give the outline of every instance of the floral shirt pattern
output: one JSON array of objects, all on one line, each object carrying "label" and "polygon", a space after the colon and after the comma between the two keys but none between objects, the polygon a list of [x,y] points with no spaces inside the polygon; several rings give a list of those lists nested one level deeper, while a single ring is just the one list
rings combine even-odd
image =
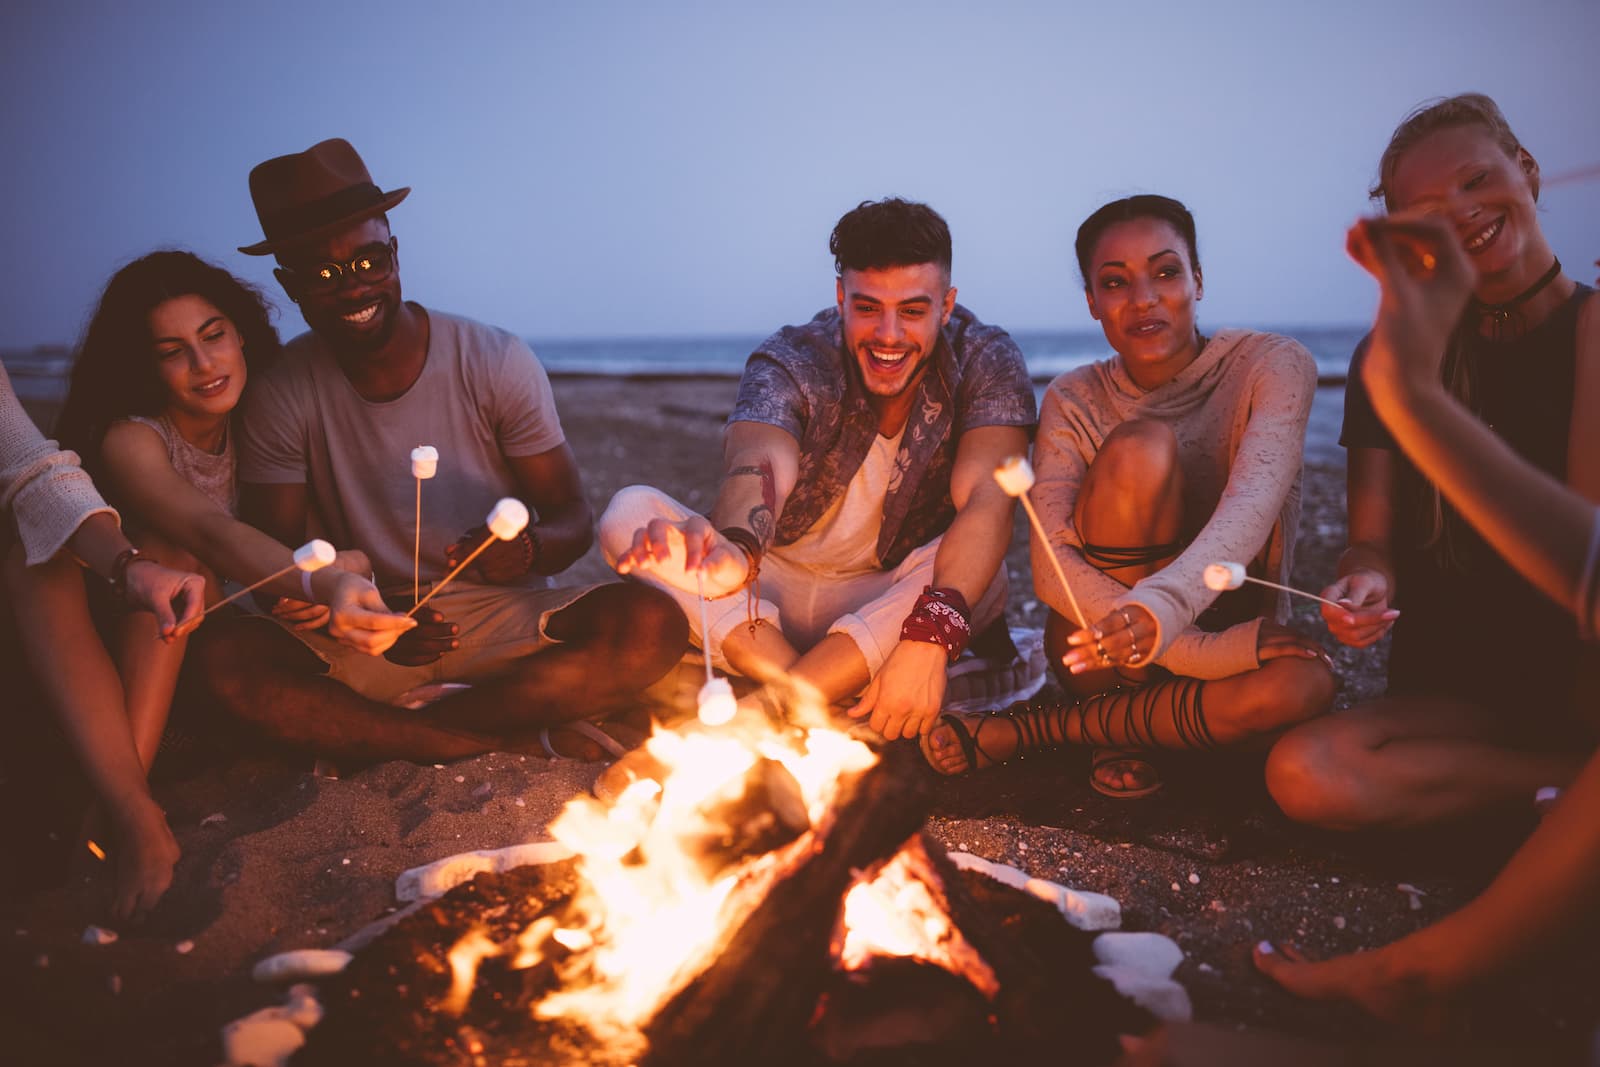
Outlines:
[{"label": "floral shirt pattern", "polygon": [[[945,532],[955,515],[949,482],[960,435],[972,428],[1015,425],[1032,431],[1037,421],[1034,393],[1021,351],[1004,330],[983,324],[959,304],[943,329],[929,368],[916,387],[918,394],[891,472],[877,554],[885,570],[894,567],[913,550]],[[813,525],[844,492],[869,451],[878,426],[854,359],[844,350],[838,308],[828,308],[803,325],[784,327],[761,344],[747,361],[730,421],[755,421],[783,428],[800,442],[799,476],[778,520],[775,544],[791,544]]]}]

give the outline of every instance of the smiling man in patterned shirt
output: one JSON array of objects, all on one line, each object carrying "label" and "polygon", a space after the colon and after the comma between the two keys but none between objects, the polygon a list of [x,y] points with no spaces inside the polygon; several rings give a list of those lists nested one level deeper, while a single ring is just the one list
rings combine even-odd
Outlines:
[{"label": "smiling man in patterned shirt", "polygon": [[[1002,617],[1006,593],[1004,558],[1011,536],[1014,501],[1000,490],[991,473],[1008,456],[1024,453],[1037,416],[1022,353],[1003,330],[985,325],[954,300],[949,227],[924,204],[891,199],[863,203],[840,219],[829,241],[838,272],[835,306],[772,335],[749,357],[725,434],[724,477],[709,517],[698,515],[652,488],[635,486],[618,493],[600,522],[601,546],[620,572],[644,578],[676,596],[689,618],[694,639],[720,667],[764,682],[782,676],[810,683],[829,704],[861,695],[850,711],[887,739],[918,736],[933,728],[945,693],[948,668],[973,632]],[[709,596],[708,635],[700,633],[698,581]]]}]

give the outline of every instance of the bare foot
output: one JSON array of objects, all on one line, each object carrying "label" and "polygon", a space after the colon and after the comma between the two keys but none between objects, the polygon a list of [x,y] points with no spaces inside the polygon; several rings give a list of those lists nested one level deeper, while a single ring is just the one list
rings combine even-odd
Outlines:
[{"label": "bare foot", "polygon": [[115,880],[112,912],[117,919],[141,918],[153,908],[171,885],[175,865],[181,852],[161,810],[152,801],[148,810],[134,813],[128,822],[117,820],[115,824]]},{"label": "bare foot", "polygon": [[[947,712],[942,714],[930,732],[921,739],[921,748],[928,763],[942,775],[959,775],[975,769],[980,770],[1006,761],[1015,755],[1020,743],[1020,734],[1016,725],[1006,718],[1006,728],[997,728],[994,724],[999,712]],[[963,745],[963,737],[969,740]]]},{"label": "bare foot", "polygon": [[1118,798],[1146,796],[1160,789],[1162,782],[1160,774],[1145,755],[1137,750],[1113,748],[1099,748],[1094,751],[1091,762],[1091,784],[1100,793]]}]

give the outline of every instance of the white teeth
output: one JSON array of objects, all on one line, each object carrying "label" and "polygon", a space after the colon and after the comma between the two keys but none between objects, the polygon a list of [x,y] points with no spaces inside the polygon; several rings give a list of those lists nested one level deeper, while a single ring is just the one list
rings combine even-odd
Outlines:
[{"label": "white teeth", "polygon": [[873,349],[869,349],[870,354],[877,360],[881,362],[892,363],[896,363],[904,359],[907,354],[906,352],[889,352]]},{"label": "white teeth", "polygon": [[363,324],[371,320],[377,312],[378,304],[375,303],[356,312],[348,314],[342,316],[346,321],[355,324]]},{"label": "white teeth", "polygon": [[1496,235],[1501,227],[1502,222],[1498,220],[1467,241],[1466,246],[1469,250],[1475,250],[1481,247]]}]

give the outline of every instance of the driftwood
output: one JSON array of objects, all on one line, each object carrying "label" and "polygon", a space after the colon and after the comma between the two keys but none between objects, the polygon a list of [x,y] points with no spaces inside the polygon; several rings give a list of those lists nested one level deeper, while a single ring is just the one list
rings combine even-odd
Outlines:
[{"label": "driftwood", "polygon": [[664,1005],[645,1030],[651,1046],[645,1065],[795,1063],[816,1004],[833,974],[830,946],[844,898],[858,871],[894,854],[923,824],[931,801],[928,775],[915,745],[892,745],[881,752],[881,761],[844,786],[830,816],[832,823],[817,836],[796,843],[810,854],[796,854],[760,902],[739,921],[707,967]]}]

